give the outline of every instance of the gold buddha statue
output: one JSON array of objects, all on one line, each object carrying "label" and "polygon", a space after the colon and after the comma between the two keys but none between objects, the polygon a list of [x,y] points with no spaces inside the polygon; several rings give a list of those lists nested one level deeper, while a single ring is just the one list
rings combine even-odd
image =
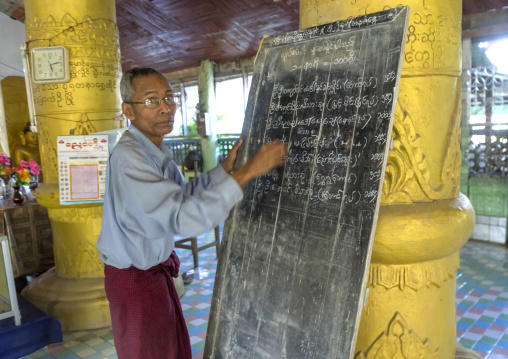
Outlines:
[{"label": "gold buddha statue", "polygon": [[30,122],[27,122],[26,126],[24,127],[23,132],[20,132],[21,144],[16,147],[12,157],[13,161],[13,165],[19,166],[21,160],[30,161],[35,161],[40,168],[41,161],[38,143],[38,134],[31,131],[30,126]]}]

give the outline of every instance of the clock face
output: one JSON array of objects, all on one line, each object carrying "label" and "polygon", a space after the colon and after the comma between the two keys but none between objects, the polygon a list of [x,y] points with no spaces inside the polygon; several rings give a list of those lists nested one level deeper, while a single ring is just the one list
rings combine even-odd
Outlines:
[{"label": "clock face", "polygon": [[34,48],[32,51],[32,78],[35,83],[61,83],[69,81],[69,70],[68,53],[66,48],[61,46],[55,46],[57,47]]}]

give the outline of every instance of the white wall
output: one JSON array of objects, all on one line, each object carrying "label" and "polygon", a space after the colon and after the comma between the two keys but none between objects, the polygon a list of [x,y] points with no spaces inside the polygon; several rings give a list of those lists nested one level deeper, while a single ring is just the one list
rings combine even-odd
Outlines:
[{"label": "white wall", "polygon": [[25,40],[25,27],[23,23],[13,19],[1,12],[0,13],[0,80],[8,76],[24,76],[22,61],[20,50],[20,46]]}]

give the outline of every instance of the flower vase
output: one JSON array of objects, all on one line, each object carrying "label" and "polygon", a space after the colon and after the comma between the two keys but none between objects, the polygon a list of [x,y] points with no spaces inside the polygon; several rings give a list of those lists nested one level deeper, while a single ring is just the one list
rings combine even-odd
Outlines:
[{"label": "flower vase", "polygon": [[38,182],[36,181],[31,181],[29,186],[31,191],[31,192],[35,192],[38,187]]},{"label": "flower vase", "polygon": [[17,205],[19,205],[23,203],[24,199],[23,195],[21,191],[21,187],[19,186],[12,186],[14,192],[13,195],[13,202]]}]

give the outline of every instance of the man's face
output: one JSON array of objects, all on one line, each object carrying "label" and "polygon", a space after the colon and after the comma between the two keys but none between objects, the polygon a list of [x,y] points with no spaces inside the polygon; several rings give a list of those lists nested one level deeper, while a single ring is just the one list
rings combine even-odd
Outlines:
[{"label": "man's face", "polygon": [[[126,116],[131,120],[133,125],[145,135],[149,139],[159,147],[164,136],[173,130],[175,106],[169,106],[162,100],[156,108],[151,109],[146,107],[145,104],[129,104],[123,103],[122,108]],[[132,100],[134,102],[143,102],[147,99],[152,98],[157,98],[162,99],[173,94],[166,79],[156,74],[135,77],[132,82],[134,93]]]}]

